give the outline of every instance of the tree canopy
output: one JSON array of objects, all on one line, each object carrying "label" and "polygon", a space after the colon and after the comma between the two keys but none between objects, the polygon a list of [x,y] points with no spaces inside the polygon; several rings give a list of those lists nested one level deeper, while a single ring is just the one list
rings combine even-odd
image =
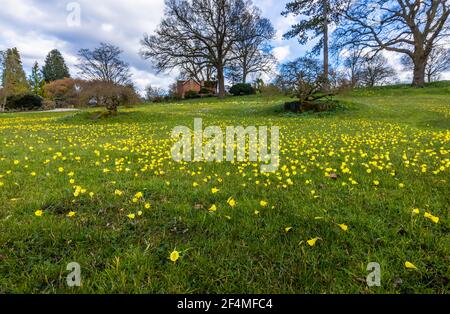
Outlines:
[{"label": "tree canopy", "polygon": [[379,0],[375,2],[368,0],[357,0],[347,4],[347,9],[342,11],[344,21],[336,31],[335,36],[338,46],[342,47],[355,46],[370,50],[375,54],[382,50],[392,51],[406,55],[411,59],[414,65],[413,86],[423,87],[425,80],[425,66],[432,50],[443,38],[450,35],[450,26],[448,22],[450,14],[450,2],[446,0]]},{"label": "tree canopy", "polygon": [[62,55],[59,50],[55,49],[51,50],[45,59],[45,63],[42,69],[42,73],[44,80],[48,83],[53,81],[62,79],[66,78],[70,78],[69,70]]},{"label": "tree canopy", "polygon": [[250,1],[238,0],[166,0],[164,18],[153,35],[145,35],[142,41],[142,56],[153,61],[154,66],[159,72],[182,67],[188,60],[198,67],[202,67],[210,65],[214,67],[219,85],[219,97],[225,96],[225,79],[224,72],[226,67],[238,57],[232,52],[240,33],[241,19],[244,13],[250,12],[253,6]]},{"label": "tree canopy", "polygon": [[300,44],[305,44],[310,41],[319,37],[321,38],[314,47],[312,52],[317,55],[321,49],[323,52],[324,90],[329,88],[328,80],[329,76],[329,41],[330,25],[339,21],[341,17],[341,10],[345,7],[344,4],[349,0],[295,0],[287,3],[282,15],[287,16],[291,14],[304,17],[299,22],[291,26],[291,29],[283,36],[288,39],[297,38]]},{"label": "tree canopy", "polygon": [[121,85],[132,85],[129,65],[123,61],[120,57],[123,51],[119,47],[105,43],[101,43],[100,46],[92,50],[88,49],[82,49],[78,51],[79,63],[77,66],[80,71],[81,76],[89,80],[96,80]]}]

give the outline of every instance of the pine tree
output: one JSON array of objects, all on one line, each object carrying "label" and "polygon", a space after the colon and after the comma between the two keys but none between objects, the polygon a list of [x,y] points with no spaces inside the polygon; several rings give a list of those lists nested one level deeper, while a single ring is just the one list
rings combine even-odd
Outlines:
[{"label": "pine tree", "polygon": [[340,17],[339,12],[348,1],[349,0],[294,0],[286,4],[286,8],[282,15],[287,16],[292,13],[295,16],[302,16],[307,17],[296,24],[291,26],[291,30],[284,35],[285,39],[298,38],[300,44],[304,44],[309,41],[318,37],[322,38],[313,49],[314,54],[322,50],[323,52],[323,63],[325,84],[324,89],[328,91],[329,85],[329,31],[331,23],[337,23]]},{"label": "pine tree", "polygon": [[13,95],[29,92],[30,87],[23,69],[21,58],[19,52],[16,47],[8,50],[4,53],[3,62],[2,84],[3,86],[3,107],[0,108],[1,112],[6,106],[7,97]]},{"label": "pine tree", "polygon": [[45,64],[43,67],[42,72],[44,80],[48,83],[53,81],[62,79],[66,78],[70,78],[69,71],[64,59],[60,52],[56,48],[55,50],[50,51],[45,60]]},{"label": "pine tree", "polygon": [[33,66],[31,75],[29,78],[29,83],[31,87],[32,93],[39,96],[43,96],[43,87],[45,82],[39,68],[38,62],[35,62],[34,66]]},{"label": "pine tree", "polygon": [[5,52],[0,50],[0,78],[2,78],[3,69],[4,61]]},{"label": "pine tree", "polygon": [[6,101],[4,98],[6,95],[6,93],[3,87],[3,72],[4,62],[4,58],[6,54],[4,51],[0,51],[0,78],[2,79],[2,83],[0,87],[0,112],[4,111],[4,107],[6,103]]}]

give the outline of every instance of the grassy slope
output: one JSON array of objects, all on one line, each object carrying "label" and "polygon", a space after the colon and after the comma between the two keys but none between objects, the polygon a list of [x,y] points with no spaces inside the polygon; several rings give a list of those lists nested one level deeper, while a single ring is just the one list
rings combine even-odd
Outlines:
[{"label": "grassy slope", "polygon": [[[282,98],[243,97],[224,100],[200,100],[173,105],[144,106],[125,110],[116,118],[98,121],[88,120],[90,112],[50,114],[8,114],[0,116],[0,201],[0,292],[112,292],[149,293],[160,292],[337,293],[432,293],[449,292],[449,213],[450,85],[442,84],[421,91],[404,87],[361,90],[341,97],[348,109],[329,114],[295,116],[280,112]],[[175,164],[170,157],[170,130],[177,125],[192,126],[194,117],[202,117],[207,125],[278,125],[282,127],[282,167],[278,173],[265,176],[259,173],[255,164],[205,163]],[[76,290],[66,288],[66,265],[73,260],[82,266],[83,288]],[[379,262],[382,269],[382,287],[369,289],[365,282],[368,262]],[[176,264],[167,259],[174,248],[183,253]],[[423,217],[425,210],[440,218],[438,225]],[[405,260],[414,263],[419,270],[409,270],[404,267]],[[331,170],[341,176],[333,181],[324,174]],[[239,202],[233,209],[225,201],[232,196]],[[74,197],[74,186],[81,186],[86,192]],[[317,237],[322,238],[311,248],[305,241]],[[143,192],[143,198],[135,204],[132,199],[137,192]],[[130,220],[126,215],[143,211],[143,216]],[[42,218],[33,215],[37,209],[45,210]],[[218,211],[210,214],[207,209],[214,203]],[[78,214],[72,218],[65,217],[71,209]],[[418,207],[421,215],[412,215],[411,210]],[[261,207],[260,200],[268,201],[269,207]],[[350,226],[346,233],[337,224]],[[213,186],[221,190],[216,194],[210,193]],[[123,191],[122,197],[114,194],[116,189]],[[294,227],[287,234],[286,227]]]}]

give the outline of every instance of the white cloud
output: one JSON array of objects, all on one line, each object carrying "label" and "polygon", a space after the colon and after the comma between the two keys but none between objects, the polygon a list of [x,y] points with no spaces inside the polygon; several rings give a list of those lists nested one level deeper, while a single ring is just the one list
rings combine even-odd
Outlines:
[{"label": "white cloud", "polygon": [[174,82],[174,74],[165,75],[161,74],[156,75],[147,71],[140,70],[131,66],[130,70],[132,77],[133,81],[138,89],[143,92],[148,85],[154,87],[166,89],[168,86]]},{"label": "white cloud", "polygon": [[287,45],[285,46],[276,47],[273,49],[273,53],[276,58],[279,62],[283,62],[290,54],[290,46]]},{"label": "white cloud", "polygon": [[110,24],[102,24],[101,27],[102,30],[106,32],[110,32],[114,30],[114,26]]},{"label": "white cloud", "polygon": [[[12,47],[17,47],[21,54],[25,70],[29,72],[34,62],[37,61],[42,64],[48,52],[55,48],[60,50],[68,63],[72,75],[76,75],[77,51],[82,48],[94,48],[101,42],[111,43],[118,46],[124,51],[123,58],[129,63],[138,81],[136,85],[142,88],[146,85],[152,83],[151,64],[139,57],[140,41],[144,33],[152,33],[162,18],[164,6],[164,0],[130,0],[126,1],[114,0],[99,0],[94,3],[87,0],[79,0],[81,11],[81,25],[77,27],[71,27],[67,23],[67,17],[71,12],[67,11],[67,1],[63,0],[46,1],[18,0],[1,0],[0,21],[0,51]],[[142,72],[149,72],[149,82],[145,84]],[[159,80],[153,79],[153,84]],[[167,82],[167,78],[161,81]]]}]

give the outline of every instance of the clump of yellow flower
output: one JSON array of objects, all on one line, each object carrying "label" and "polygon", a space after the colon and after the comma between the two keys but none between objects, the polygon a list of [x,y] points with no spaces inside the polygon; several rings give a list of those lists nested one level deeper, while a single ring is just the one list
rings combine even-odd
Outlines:
[{"label": "clump of yellow flower", "polygon": [[313,238],[307,241],[307,244],[312,247],[316,245],[316,242],[321,238],[317,237],[315,238]]},{"label": "clump of yellow flower", "polygon": [[435,223],[438,223],[439,221],[439,217],[432,215],[431,213],[425,212],[424,217],[430,220]]},{"label": "clump of yellow flower", "polygon": [[220,190],[217,188],[212,188],[211,190],[212,194],[215,194],[219,192]]},{"label": "clump of yellow flower", "polygon": [[139,192],[135,194],[135,198],[140,199],[143,197],[143,193],[141,192]]},{"label": "clump of yellow flower", "polygon": [[75,189],[74,194],[73,192],[74,197],[78,197],[82,192],[82,188],[80,186],[76,186]]},{"label": "clump of yellow flower", "polygon": [[412,263],[408,261],[406,261],[405,264],[404,264],[407,269],[413,269],[417,270],[418,268]]},{"label": "clump of yellow flower", "polygon": [[234,198],[232,197],[230,197],[227,201],[227,203],[230,205],[228,206],[235,207],[237,203],[236,202]]},{"label": "clump of yellow flower", "polygon": [[345,224],[339,224],[338,226],[344,231],[348,231],[348,226]]},{"label": "clump of yellow flower", "polygon": [[180,257],[180,255],[178,251],[174,250],[170,255],[170,257],[169,257],[171,261],[175,263]]}]

